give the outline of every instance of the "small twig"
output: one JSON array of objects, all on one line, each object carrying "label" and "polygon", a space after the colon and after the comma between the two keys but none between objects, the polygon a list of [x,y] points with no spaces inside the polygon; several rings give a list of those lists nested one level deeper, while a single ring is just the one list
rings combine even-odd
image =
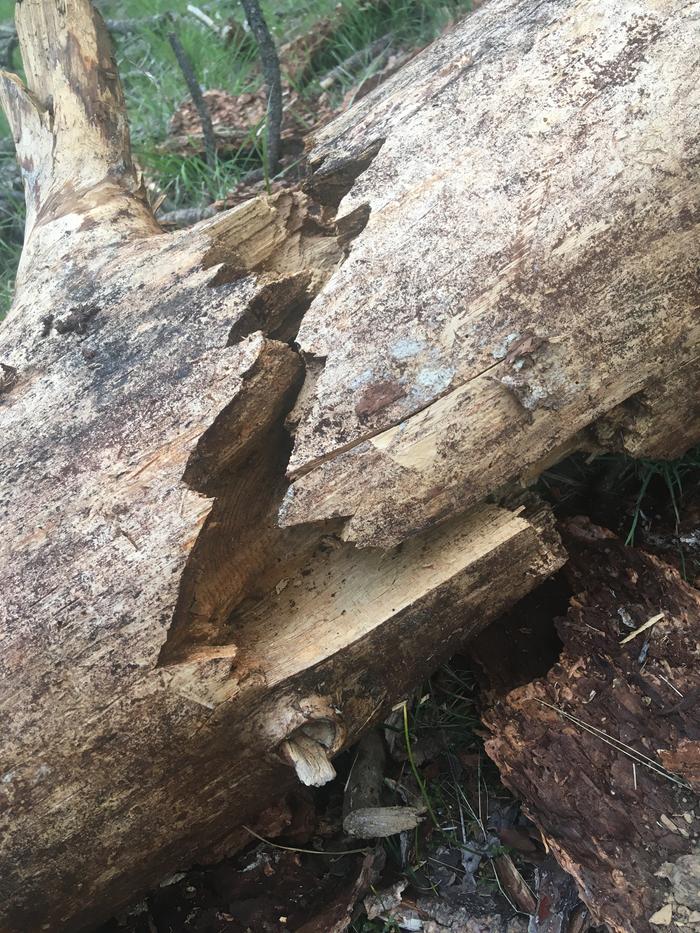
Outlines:
[{"label": "small twig", "polygon": [[207,163],[211,170],[215,168],[217,159],[216,150],[216,143],[210,114],[199,84],[195,75],[192,64],[178,36],[173,32],[169,32],[167,37],[183,75],[199,117],[202,128]]},{"label": "small twig", "polygon": [[204,25],[216,33],[221,39],[221,30],[214,20],[207,14],[198,7],[192,4],[188,4],[186,10],[189,13],[197,19]]},{"label": "small twig", "polygon": [[287,846],[275,843],[260,835],[244,824],[243,829],[260,841],[270,846],[281,850],[305,854],[328,856],[344,856],[354,854],[360,854],[367,855],[371,850],[367,848],[359,849],[350,849],[343,851],[330,851],[316,850]]},{"label": "small twig", "polygon": [[198,7],[192,4],[187,4],[187,11],[188,13],[198,19],[201,24],[212,30],[219,39],[225,42],[230,38],[230,34],[233,27],[231,22],[220,24]]},{"label": "small twig", "polygon": [[160,224],[170,226],[174,226],[180,228],[190,226],[215,215],[218,211],[211,205],[199,208],[183,208],[157,214],[157,218]]},{"label": "small twig", "polygon": [[373,42],[368,48],[360,49],[329,71],[327,75],[319,82],[322,90],[327,90],[342,79],[346,75],[351,74],[360,68],[365,62],[367,58],[374,60],[389,47],[392,41],[392,34],[386,34]]},{"label": "small twig", "polygon": [[266,159],[268,178],[272,177],[277,173],[280,155],[281,126],[283,113],[281,76],[279,59],[275,45],[259,4],[257,0],[241,0],[245,13],[246,19],[258,45],[264,77],[268,92],[267,115],[267,144]]},{"label": "small twig", "polygon": [[633,639],[638,635],[651,627],[664,618],[664,613],[660,612],[649,619],[642,625],[636,629],[620,641],[620,645],[624,645]]},{"label": "small twig", "polygon": [[142,18],[126,19],[119,20],[111,19],[106,20],[106,25],[109,33],[127,36],[133,33],[142,33],[144,29],[152,28],[157,30],[163,27],[169,23],[173,14],[160,13]]},{"label": "small twig", "polygon": [[[133,33],[142,33],[144,29],[152,28],[156,29],[173,20],[179,14],[169,13],[161,13],[140,18],[124,19],[106,19],[105,23],[109,33],[120,35],[129,35]],[[16,26],[12,23],[0,24],[0,38],[16,35]]]}]

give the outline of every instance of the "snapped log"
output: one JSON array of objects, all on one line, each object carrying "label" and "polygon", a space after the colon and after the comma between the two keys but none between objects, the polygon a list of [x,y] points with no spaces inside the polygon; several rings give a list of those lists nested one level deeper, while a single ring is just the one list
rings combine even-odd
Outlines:
[{"label": "snapped log", "polygon": [[0,330],[0,623],[0,796],[0,929],[85,930],[176,869],[240,845],[239,826],[299,776],[313,783],[332,775],[331,757],[374,723],[443,657],[560,566],[565,556],[545,508],[512,489],[573,448],[675,450],[700,438],[697,398],[683,389],[697,375],[698,109],[697,4],[619,0],[491,3],[447,34],[315,139],[307,189],[258,199],[174,233],[159,229],[131,154],[121,86],[104,26],[88,0],[21,0],[16,23],[28,85],[3,72],[0,91],[26,184],[27,228],[13,308]]}]

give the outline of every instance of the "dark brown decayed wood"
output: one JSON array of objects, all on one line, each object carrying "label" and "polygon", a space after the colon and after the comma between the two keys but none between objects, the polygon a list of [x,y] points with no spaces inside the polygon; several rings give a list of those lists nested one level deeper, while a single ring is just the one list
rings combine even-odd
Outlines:
[{"label": "dark brown decayed wood", "polygon": [[[700,593],[658,559],[622,545],[618,539],[585,521],[569,523],[564,537],[571,558],[565,568],[575,594],[567,615],[558,626],[565,650],[546,678],[517,688],[488,711],[485,720],[492,733],[486,749],[499,766],[504,783],[521,799],[563,867],[577,879],[580,894],[596,919],[618,933],[649,933],[657,927],[649,920],[670,903],[673,920],[663,928],[678,932],[694,924],[692,899],[667,879],[699,871],[697,842],[700,826],[697,804],[700,730],[696,704],[700,693]],[[661,613],[662,618],[632,639],[627,637]]]}]

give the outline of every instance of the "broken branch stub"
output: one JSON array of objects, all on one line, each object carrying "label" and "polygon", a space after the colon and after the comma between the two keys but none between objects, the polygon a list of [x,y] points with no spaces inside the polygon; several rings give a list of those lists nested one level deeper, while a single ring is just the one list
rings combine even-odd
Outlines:
[{"label": "broken branch stub", "polygon": [[[3,385],[0,397],[0,657],[1,761],[0,926],[7,931],[85,929],[183,865],[227,851],[238,827],[294,780],[331,777],[330,757],[361,734],[446,655],[559,567],[565,558],[546,510],[529,496],[504,506],[483,500],[522,468],[534,473],[563,451],[588,442],[586,429],[595,418],[692,359],[697,333],[686,249],[696,230],[683,208],[695,189],[684,159],[695,151],[697,90],[674,65],[679,47],[690,64],[698,53],[685,34],[687,7],[637,16],[632,0],[610,1],[596,19],[582,3],[532,8],[522,0],[480,10],[320,136],[308,190],[253,200],[182,231],[163,233],[154,219],[130,155],[122,93],[104,26],[88,0],[22,0],[16,17],[29,88],[5,74],[0,84],[24,173],[30,215],[15,301],[0,334]],[[589,213],[575,196],[596,152],[647,153],[656,128],[678,160],[656,175],[640,157],[592,187]],[[586,107],[573,107],[568,73],[579,59],[608,61],[622,47],[632,64],[606,71],[596,94],[585,72]],[[536,73],[537,112],[513,103],[529,69]],[[539,385],[563,394],[560,412],[527,403]],[[603,140],[624,111],[630,142]],[[493,155],[500,145],[511,147],[507,171]],[[491,110],[472,119],[487,85]],[[655,403],[644,395],[643,419],[654,424]],[[595,258],[595,237],[607,251],[607,265]],[[684,438],[698,429],[684,414]],[[635,93],[647,109],[626,106]],[[524,125],[528,146],[515,145]],[[602,209],[620,203],[607,222]]]}]

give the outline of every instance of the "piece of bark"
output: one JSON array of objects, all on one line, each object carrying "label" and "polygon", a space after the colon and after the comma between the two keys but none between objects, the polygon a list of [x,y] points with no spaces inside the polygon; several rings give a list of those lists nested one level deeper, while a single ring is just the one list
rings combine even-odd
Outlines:
[{"label": "piece of bark", "polygon": [[[546,512],[534,502],[482,502],[521,467],[532,472],[580,442],[579,427],[693,356],[690,204],[698,186],[686,168],[697,149],[697,85],[687,79],[698,54],[686,6],[639,14],[633,0],[608,0],[597,17],[581,2],[533,7],[524,0],[484,8],[363,101],[362,107],[320,138],[308,191],[256,199],[180,232],[164,233],[154,218],[130,152],[124,101],[105,26],[87,0],[22,0],[16,10],[28,89],[13,75],[0,74],[0,91],[25,179],[28,224],[13,307],[0,331],[0,363],[13,370],[13,385],[0,396],[0,643],[2,731],[0,926],[8,931],[86,929],[178,869],[240,844],[241,826],[298,780],[285,752],[321,731],[328,760],[371,726],[447,655],[558,568],[564,557]],[[556,349],[536,378],[568,377],[573,407],[522,415],[523,386],[495,384],[550,346]],[[295,477],[321,451],[334,507],[319,517],[285,476],[296,425]],[[464,302],[475,296],[471,276],[486,286],[478,308],[495,326],[464,326]],[[444,353],[453,355],[458,382],[471,358],[480,376],[447,390]],[[353,430],[370,431],[377,457],[360,465]],[[345,350],[373,365],[356,373],[336,363]],[[594,169],[589,212],[581,202],[584,178]],[[667,398],[662,409],[669,438],[678,431]],[[453,431],[439,416],[442,404],[458,417]],[[347,499],[361,499],[362,516],[353,518]],[[319,490],[316,468],[303,478]],[[293,341],[303,316],[302,350]],[[279,527],[283,501],[290,527]],[[522,105],[529,87],[537,104]],[[348,475],[334,463],[354,462]]]},{"label": "piece of bark", "polygon": [[413,830],[417,827],[423,818],[422,814],[417,808],[410,806],[384,806],[359,808],[349,813],[343,822],[344,831],[352,836],[362,839],[384,838]]},{"label": "piece of bark", "polygon": [[544,862],[535,869],[537,900],[536,906],[530,921],[528,933],[574,933],[585,918],[586,912],[582,911],[577,888],[573,878],[561,868],[552,855],[548,855]]},{"label": "piece of bark", "polygon": [[536,907],[535,897],[511,858],[506,852],[493,858],[493,865],[501,887],[507,899],[523,913],[531,915],[535,913]]},{"label": "piece of bark", "polygon": [[[700,727],[696,710],[700,687],[697,648],[700,641],[700,593],[684,582],[676,571],[652,556],[624,546],[617,538],[580,519],[567,525],[565,539],[571,557],[566,569],[575,593],[567,616],[558,626],[564,645],[563,655],[545,678],[515,689],[486,713],[485,721],[492,733],[485,747],[500,769],[503,781],[521,799],[563,868],[576,878],[580,894],[594,918],[618,933],[651,933],[656,912],[666,908],[668,887],[661,866],[677,866],[696,849],[700,824],[693,787],[697,790],[697,759],[700,754]],[[631,641],[624,637],[661,611],[664,618]],[[669,930],[682,930],[683,916],[675,912]]]}]

